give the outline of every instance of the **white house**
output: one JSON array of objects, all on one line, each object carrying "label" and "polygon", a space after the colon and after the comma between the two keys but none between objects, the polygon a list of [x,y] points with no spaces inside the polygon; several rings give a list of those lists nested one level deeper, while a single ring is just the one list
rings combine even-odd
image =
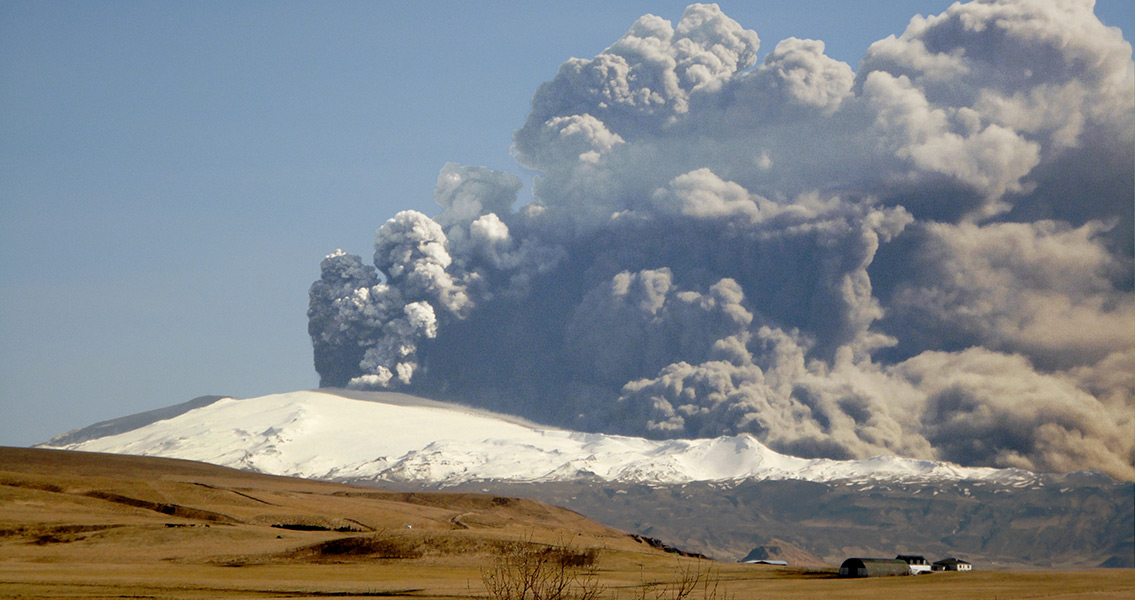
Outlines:
[{"label": "white house", "polygon": [[916,575],[924,573],[929,573],[932,569],[931,565],[926,558],[920,555],[900,555],[895,558],[906,562],[912,575]]},{"label": "white house", "polygon": [[935,571],[972,571],[972,566],[969,562],[955,558],[947,558],[934,562],[931,568]]}]

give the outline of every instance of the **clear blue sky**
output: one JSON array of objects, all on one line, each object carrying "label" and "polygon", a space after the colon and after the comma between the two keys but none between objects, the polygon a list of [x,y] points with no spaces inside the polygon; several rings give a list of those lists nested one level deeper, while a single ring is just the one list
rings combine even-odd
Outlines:
[{"label": "clear blue sky", "polygon": [[[127,2],[6,1],[0,11],[0,445],[27,445],[96,421],[174,404],[205,393],[253,396],[317,386],[306,328],[307,291],[325,254],[339,247],[369,258],[375,229],[399,210],[411,208],[435,215],[432,193],[437,172],[447,160],[511,171],[531,179],[510,157],[511,134],[524,120],[532,94],[569,56],[592,57],[614,41],[642,14],[653,13],[676,22],[686,2]],[[831,56],[854,66],[872,41],[903,30],[912,15],[942,12],[947,0],[793,1],[720,2],[725,13],[761,36],[761,55],[789,36],[824,40]],[[1106,23],[1135,31],[1134,5],[1123,0],[1101,0],[1096,11]]]}]

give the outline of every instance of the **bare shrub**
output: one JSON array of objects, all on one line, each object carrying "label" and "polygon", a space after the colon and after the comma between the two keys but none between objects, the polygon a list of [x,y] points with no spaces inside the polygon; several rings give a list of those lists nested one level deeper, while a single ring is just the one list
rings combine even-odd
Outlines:
[{"label": "bare shrub", "polygon": [[599,585],[596,565],[599,551],[595,549],[577,550],[565,544],[545,545],[525,541],[502,545],[493,558],[491,565],[482,570],[482,580],[489,595],[494,600],[594,600],[604,589]]},{"label": "bare shrub", "polygon": [[675,570],[677,576],[675,580],[666,582],[642,583],[631,600],[733,600],[734,596],[728,594],[720,582],[720,572],[707,562],[700,560],[694,563],[679,564]]}]

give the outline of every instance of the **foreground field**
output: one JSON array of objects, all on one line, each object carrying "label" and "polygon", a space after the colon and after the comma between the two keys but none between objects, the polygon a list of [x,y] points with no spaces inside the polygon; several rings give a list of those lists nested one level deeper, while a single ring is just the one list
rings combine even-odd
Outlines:
[{"label": "foreground field", "polygon": [[[478,565],[444,561],[402,563],[362,561],[352,564],[258,566],[235,569],[197,565],[108,565],[96,564],[50,565],[22,563],[3,565],[0,586],[0,598],[154,598],[189,599],[218,598],[358,598],[379,597],[424,599],[435,598],[487,598]],[[914,578],[839,580],[828,574],[818,574],[788,569],[754,569],[721,564],[716,598],[757,599],[805,599],[828,598],[864,599],[947,598],[963,600],[1025,598],[1068,599],[1129,599],[1135,591],[1135,582],[1130,572],[1098,571],[940,574]],[[646,598],[654,598],[655,590],[666,598],[665,586],[677,584],[673,560],[630,562],[623,557],[608,562],[600,572],[603,598],[639,599],[642,581],[658,584],[648,589]],[[704,598],[699,588],[690,598]]]},{"label": "foreground field", "polygon": [[572,512],[526,500],[473,494],[407,494],[253,474],[185,461],[0,447],[0,598],[315,598],[319,597],[488,598],[482,575],[513,548],[560,548],[582,559],[579,572],[593,574],[592,586],[600,598],[672,598],[679,594],[675,586],[699,577],[705,582],[689,598],[1055,598],[1128,598],[1135,595],[1135,570],[1102,570],[1067,572],[980,572],[868,580],[838,580],[833,569],[810,570],[717,563],[668,554]]}]

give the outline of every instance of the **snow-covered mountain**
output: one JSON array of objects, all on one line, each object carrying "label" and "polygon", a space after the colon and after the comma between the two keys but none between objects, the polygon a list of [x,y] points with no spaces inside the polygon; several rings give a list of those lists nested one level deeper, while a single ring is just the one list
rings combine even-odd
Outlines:
[{"label": "snow-covered mountain", "polygon": [[592,479],[659,484],[727,480],[800,480],[822,482],[841,480],[934,481],[983,480],[1013,485],[1030,485],[1037,475],[1023,470],[960,467],[949,463],[887,457],[848,461],[797,458],[776,453],[748,434],[710,439],[660,441],[621,436],[574,432],[541,426],[512,417],[394,393],[365,393],[318,389],[244,399],[209,397],[181,405],[99,424],[56,437],[41,447],[188,459],[273,474],[342,481],[397,481],[451,485],[476,481],[544,482]]}]

